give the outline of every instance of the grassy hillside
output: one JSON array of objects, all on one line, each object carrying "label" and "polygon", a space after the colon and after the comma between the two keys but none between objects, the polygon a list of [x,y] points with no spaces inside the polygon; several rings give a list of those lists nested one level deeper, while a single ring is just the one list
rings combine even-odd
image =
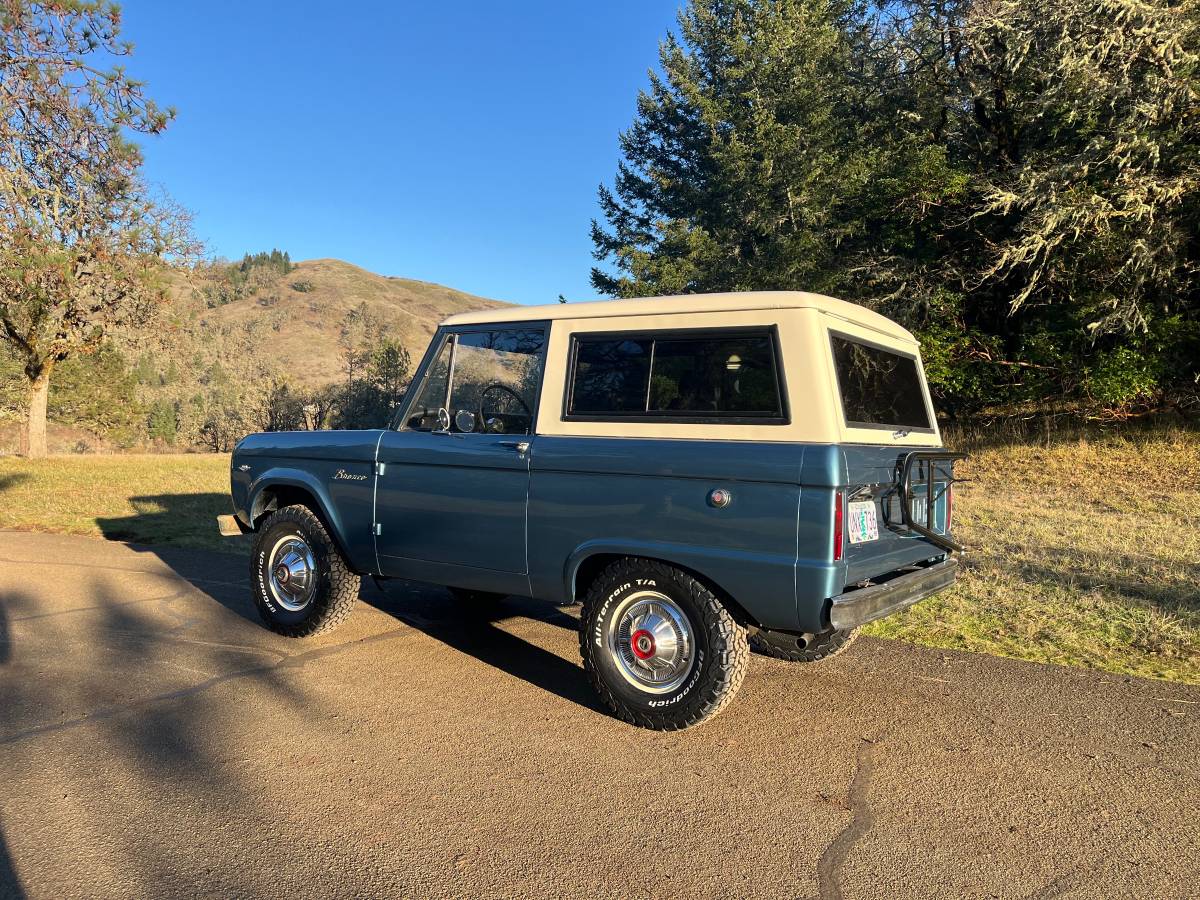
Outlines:
[{"label": "grassy hillside", "polygon": [[[169,273],[169,298],[152,328],[115,330],[99,353],[71,357],[56,367],[49,398],[51,445],[55,450],[161,448],[227,450],[245,433],[269,429],[381,424],[440,321],[457,313],[505,305],[436,284],[378,275],[335,259],[310,260],[293,266],[278,252],[248,256],[240,263],[215,262]],[[15,452],[27,389],[19,358],[0,342],[0,454]],[[370,385],[376,394],[363,393],[367,365],[384,346],[395,365]],[[358,393],[350,393],[345,364],[347,349],[354,353]],[[411,365],[405,373],[401,348],[409,354]]]},{"label": "grassy hillside", "polygon": [[363,305],[383,326],[388,337],[401,341],[416,365],[439,321],[457,313],[506,305],[432,283],[379,275],[337,259],[318,259],[297,263],[295,269],[252,295],[199,313],[204,328],[241,330],[254,321],[270,326],[260,331],[259,356],[280,368],[297,387],[316,387],[344,377],[341,371],[339,339],[343,322],[352,311]]},{"label": "grassy hillside", "polygon": [[[1094,440],[1076,440],[1043,446],[1017,444],[975,450],[960,471],[968,479],[955,498],[956,531],[970,547],[960,582],[952,590],[868,628],[870,634],[930,645],[1200,684],[1200,444],[1197,432],[1160,431]],[[228,510],[228,455],[61,457],[41,462],[0,458],[0,528],[64,531],[131,541],[246,552],[243,542],[216,537],[213,517]]]}]

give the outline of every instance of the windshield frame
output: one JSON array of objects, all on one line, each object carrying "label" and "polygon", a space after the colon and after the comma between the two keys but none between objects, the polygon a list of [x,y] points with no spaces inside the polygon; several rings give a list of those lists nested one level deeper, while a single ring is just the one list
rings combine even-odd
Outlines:
[{"label": "windshield frame", "polygon": [[[505,331],[541,331],[543,336],[542,345],[539,355],[540,375],[531,407],[532,417],[529,434],[536,434],[541,395],[545,384],[547,355],[550,336],[550,323],[544,320],[530,321],[520,320],[516,322],[494,322],[456,326],[440,325],[432,337],[426,352],[413,376],[406,395],[389,424],[389,430],[399,431],[420,430],[407,428],[411,410],[416,404],[430,367],[435,363],[447,344],[451,343],[451,354],[444,402],[448,402],[453,390],[458,336],[473,333]],[[461,436],[486,433],[481,431],[454,433]]]}]

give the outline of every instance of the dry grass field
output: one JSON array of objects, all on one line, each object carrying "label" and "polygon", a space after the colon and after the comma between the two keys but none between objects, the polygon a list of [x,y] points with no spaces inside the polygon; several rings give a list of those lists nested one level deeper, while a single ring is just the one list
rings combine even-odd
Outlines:
[{"label": "dry grass field", "polygon": [[1095,439],[1080,439],[1037,446],[1026,443],[968,449],[972,455],[957,471],[970,481],[957,487],[954,529],[969,547],[964,574],[953,590],[869,627],[869,633],[945,648],[979,651],[1030,660],[1096,668],[1117,673],[1200,683],[1200,435],[1194,432],[1162,430]]},{"label": "dry grass field", "polygon": [[[869,628],[871,634],[930,645],[1200,684],[1200,434],[1160,430],[1042,444],[1018,443],[974,449],[960,471],[969,481],[959,487],[955,505],[956,530],[971,548],[961,580],[953,590]],[[213,517],[228,510],[228,455],[62,456],[39,462],[0,457],[0,528],[72,532],[129,541],[244,552],[243,542],[217,537]]]}]

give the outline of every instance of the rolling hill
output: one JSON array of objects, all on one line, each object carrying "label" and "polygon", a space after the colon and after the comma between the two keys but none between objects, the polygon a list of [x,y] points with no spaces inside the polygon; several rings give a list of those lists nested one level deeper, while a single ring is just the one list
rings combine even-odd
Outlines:
[{"label": "rolling hill", "polygon": [[398,340],[409,350],[415,367],[440,321],[453,314],[508,305],[428,282],[379,275],[337,259],[318,259],[299,262],[291,272],[263,285],[254,294],[198,313],[201,325],[219,331],[253,322],[266,322],[256,356],[275,362],[297,386],[316,387],[342,378],[339,339],[344,323],[352,311],[364,308],[389,336]]}]

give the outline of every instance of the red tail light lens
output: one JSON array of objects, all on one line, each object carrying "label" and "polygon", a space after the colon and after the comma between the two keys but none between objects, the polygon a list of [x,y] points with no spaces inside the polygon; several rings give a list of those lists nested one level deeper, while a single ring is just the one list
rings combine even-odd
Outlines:
[{"label": "red tail light lens", "polygon": [[836,491],[833,522],[833,561],[840,561],[843,557],[843,537],[844,533],[843,510],[843,491]]}]

